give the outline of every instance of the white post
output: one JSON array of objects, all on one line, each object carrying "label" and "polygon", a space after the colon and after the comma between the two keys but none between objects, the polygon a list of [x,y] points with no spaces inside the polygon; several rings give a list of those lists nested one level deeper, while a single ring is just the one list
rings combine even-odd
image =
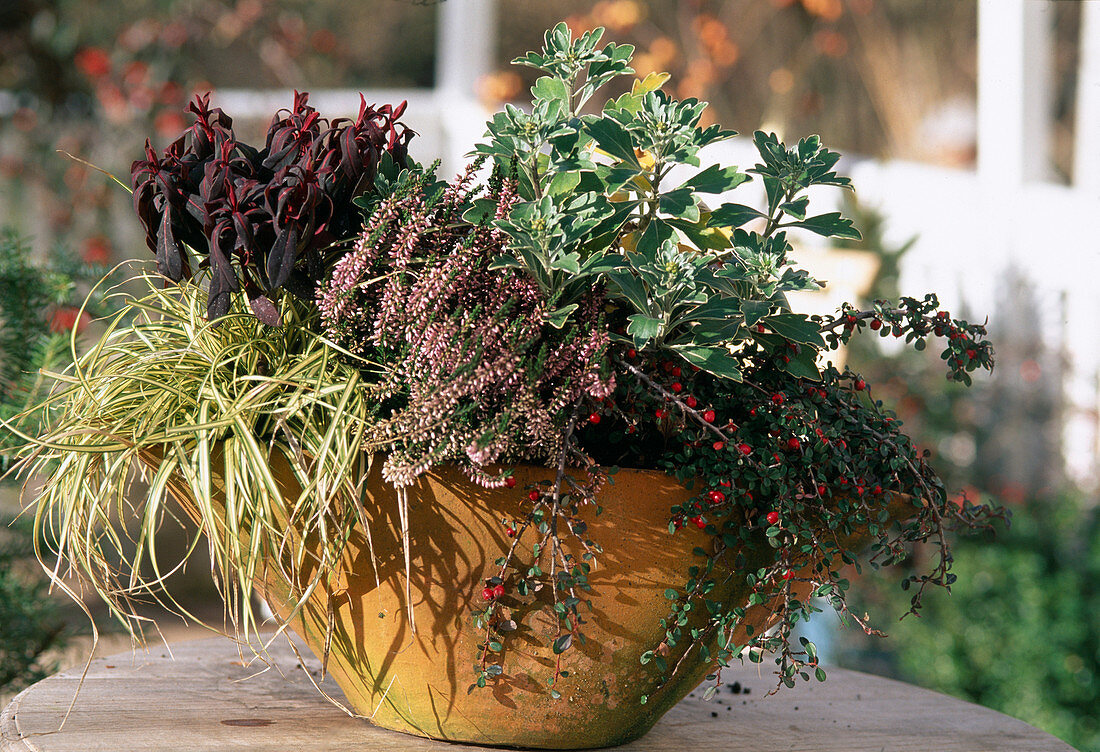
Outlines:
[{"label": "white post", "polygon": [[1053,30],[1054,26],[1054,9],[1052,0],[1026,0],[1024,10],[1023,70],[1024,76],[1022,95],[1023,101],[1023,177],[1025,181],[1051,182],[1055,176],[1052,155],[1053,96],[1055,91]]},{"label": "white post", "polygon": [[495,62],[496,15],[495,0],[447,0],[439,5],[437,37],[436,88],[448,94],[476,98],[478,80],[493,69]]},{"label": "white post", "polygon": [[1024,0],[979,0],[978,47],[978,174],[986,186],[997,186],[1003,191],[1014,191],[1023,181],[1024,120],[1023,116],[1024,64]]},{"label": "white post", "polygon": [[1081,20],[1080,31],[1080,57],[1077,86],[1077,106],[1075,128],[1074,181],[1075,187],[1100,197],[1100,3],[1086,2],[1080,5]]},{"label": "white post", "polygon": [[466,154],[483,133],[487,112],[478,100],[478,81],[495,68],[496,0],[447,0],[440,4],[437,25],[436,94],[444,140],[441,176],[447,177],[461,169]]}]

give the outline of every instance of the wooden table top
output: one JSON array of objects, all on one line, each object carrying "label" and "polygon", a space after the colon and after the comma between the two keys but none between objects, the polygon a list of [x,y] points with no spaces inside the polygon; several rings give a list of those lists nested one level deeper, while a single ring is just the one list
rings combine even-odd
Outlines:
[{"label": "wooden table top", "polygon": [[[257,752],[376,750],[383,752],[460,752],[485,748],[441,743],[376,728],[343,712],[318,695],[284,639],[270,651],[272,669],[258,663],[243,665],[235,645],[227,639],[206,639],[172,645],[173,661],[165,647],[94,660],[73,703],[83,666],[55,675],[22,692],[0,715],[0,752],[220,752],[245,749]],[[646,737],[619,748],[625,752],[679,752],[688,747],[745,752],[805,751],[826,752],[934,751],[939,752],[1073,752],[1069,745],[1020,721],[988,709],[888,679],[832,668],[825,683],[803,682],[768,698],[775,677],[751,665],[723,671],[728,685],[708,702],[697,692],[668,713]],[[325,690],[341,698],[334,684],[326,679]],[[71,703],[71,714],[58,730]]]}]

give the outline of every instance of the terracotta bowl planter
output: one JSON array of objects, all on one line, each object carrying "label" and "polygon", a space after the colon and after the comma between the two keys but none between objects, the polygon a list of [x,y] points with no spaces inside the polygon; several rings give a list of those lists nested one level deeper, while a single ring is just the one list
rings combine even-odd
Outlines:
[{"label": "terracotta bowl planter", "polygon": [[[690,564],[703,562],[692,550],[712,546],[711,537],[693,528],[668,533],[670,507],[695,495],[660,471],[621,470],[601,493],[602,515],[587,515],[591,537],[605,549],[590,575],[592,611],[581,608],[587,640],[562,653],[562,668],[570,674],[554,683],[561,699],[554,699],[547,684],[557,660],[551,646],[557,633],[552,619],[506,594],[502,599],[520,628],[507,639],[502,659],[506,672],[484,688],[469,690],[485,633],[475,628],[472,613],[485,607],[480,592],[511,544],[500,522],[520,514],[516,489],[487,490],[474,485],[457,469],[442,468],[422,477],[409,493],[410,580],[415,632],[407,614],[405,560],[396,493],[382,478],[377,462],[368,479],[365,509],[371,528],[371,542],[356,528],[327,592],[317,589],[302,609],[292,614],[290,587],[273,579],[260,583],[272,608],[321,657],[325,648],[329,594],[336,606],[326,667],[357,712],[381,727],[435,739],[494,746],[565,749],[613,746],[638,738],[704,679],[712,666],[702,663],[694,649],[662,687],[653,668],[640,664],[640,654],[659,645],[665,633],[657,622],[670,612],[665,588],[682,586]],[[748,589],[742,576],[733,572],[719,597],[747,605]],[[751,607],[740,628],[766,629],[774,620],[770,607]],[[554,478],[551,469],[521,466],[514,471],[518,486]],[[290,494],[298,489],[284,460],[276,456],[271,467]],[[745,553],[750,569],[764,565],[772,550],[763,544]],[[518,547],[520,562],[532,560],[529,542]],[[674,667],[682,653],[675,650],[665,657]]]}]

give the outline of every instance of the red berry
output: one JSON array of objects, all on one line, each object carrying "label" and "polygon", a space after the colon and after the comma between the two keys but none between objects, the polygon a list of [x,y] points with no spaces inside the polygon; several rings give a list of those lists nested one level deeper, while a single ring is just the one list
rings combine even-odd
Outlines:
[{"label": "red berry", "polygon": [[533,490],[529,492],[528,496],[531,501],[538,501],[540,497],[540,493],[536,490]]},{"label": "red berry", "polygon": [[791,362],[790,361],[790,357],[786,355],[781,356],[781,358],[784,364]]},{"label": "red berry", "polygon": [[501,584],[497,584],[492,590],[493,596],[496,598],[502,597],[505,593],[505,587]]},{"label": "red berry", "polygon": [[839,483],[842,485],[847,485],[848,483],[849,482],[847,478],[840,478]]},{"label": "red berry", "polygon": [[783,404],[785,400],[785,396],[781,393],[776,393],[771,396],[771,400],[774,404],[779,405]]},{"label": "red berry", "polygon": [[748,444],[744,443],[740,443],[737,447],[741,454],[746,456],[752,453],[752,448]]},{"label": "red berry", "polygon": [[767,514],[766,519],[769,525],[774,525],[778,523],[780,516],[777,511],[772,511]]},{"label": "red berry", "polygon": [[765,326],[762,324],[757,324],[756,328],[758,333],[764,333],[766,330]]},{"label": "red berry", "polygon": [[633,359],[635,358],[637,354],[635,348],[631,348],[627,350],[626,354],[629,359]]},{"label": "red berry", "polygon": [[505,478],[504,483],[507,488],[514,488],[517,484],[516,480],[513,476],[509,476]]},{"label": "red berry", "polygon": [[717,451],[722,451],[725,447],[725,441],[715,441],[712,446],[714,451],[719,452]]},{"label": "red berry", "polygon": [[514,527],[508,526],[505,530],[506,534],[510,537],[514,537],[516,533],[516,531]]},{"label": "red berry", "polygon": [[636,426],[632,424],[632,425],[628,426],[627,431],[626,429],[627,434],[632,434],[636,432]]},{"label": "red berry", "polygon": [[697,516],[690,519],[690,521],[699,529],[703,529],[706,527],[706,523],[701,516]]},{"label": "red berry", "polygon": [[822,484],[817,486],[817,492],[819,496],[823,496],[826,494],[826,490],[827,490],[825,485]]},{"label": "red berry", "polygon": [[591,424],[595,425],[600,423],[601,419],[601,414],[593,412],[588,419]]},{"label": "red berry", "polygon": [[708,497],[711,503],[717,504],[723,502],[726,498],[725,494],[721,491],[716,489],[712,490],[708,493]]},{"label": "red berry", "polygon": [[731,482],[729,481],[720,481],[720,485],[727,488],[731,487]]},{"label": "red berry", "polygon": [[674,364],[670,361],[666,361],[662,363],[662,367],[665,372],[671,372],[674,366]]},{"label": "red berry", "polygon": [[796,437],[792,437],[787,440],[787,448],[791,450],[796,450],[800,448],[800,440]]},{"label": "red berry", "polygon": [[681,392],[683,388],[681,382],[673,382],[670,387],[673,392],[677,393]]},{"label": "red berry", "polygon": [[661,419],[665,417],[665,411],[661,409],[657,409],[655,412],[655,416],[657,419]]},{"label": "red berry", "polygon": [[859,379],[854,382],[854,387],[856,391],[862,391],[866,388],[866,384],[863,379]]},{"label": "red berry", "polygon": [[685,404],[690,408],[695,408],[698,403],[694,396],[688,395],[685,399]]},{"label": "red berry", "polygon": [[974,359],[977,355],[976,351],[972,349],[968,349],[967,351],[966,349],[966,354],[969,359]]},{"label": "red berry", "polygon": [[481,593],[483,600],[489,601],[494,598],[494,589],[489,587],[485,587]]},{"label": "red berry", "polygon": [[882,494],[883,490],[881,486],[879,485],[875,485],[872,490],[872,494],[878,495]]},{"label": "red berry", "polygon": [[671,372],[672,376],[676,377],[680,377],[681,373],[681,368],[678,366],[674,366],[671,370]]},{"label": "red berry", "polygon": [[703,413],[704,420],[710,423],[713,423],[716,417],[714,410],[708,410]]},{"label": "red berry", "polygon": [[683,527],[683,519],[681,518],[676,518],[673,522],[674,527],[675,529],[679,529]]},{"label": "red berry", "polygon": [[795,573],[791,570],[789,569],[784,572],[783,577],[784,580],[789,580],[793,578]]},{"label": "red berry", "polygon": [[757,413],[756,408],[752,408],[751,410],[750,408],[750,416],[755,417]]},{"label": "red berry", "polygon": [[870,328],[877,331],[881,328],[882,324],[881,320],[874,318],[870,323]]}]

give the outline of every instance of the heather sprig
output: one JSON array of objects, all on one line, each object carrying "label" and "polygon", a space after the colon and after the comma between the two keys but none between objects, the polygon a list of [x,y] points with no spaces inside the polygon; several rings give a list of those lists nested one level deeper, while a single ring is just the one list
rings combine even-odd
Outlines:
[{"label": "heather sprig", "polygon": [[[375,371],[375,396],[390,408],[389,414],[366,430],[367,445],[389,454],[382,470],[389,481],[403,487],[437,463],[455,461],[466,467],[474,481],[494,487],[506,483],[506,476],[487,471],[487,466],[506,458],[510,461],[553,458],[561,451],[566,420],[580,400],[606,398],[614,384],[604,357],[610,340],[603,321],[601,289],[594,288],[570,308],[568,319],[553,319],[546,292],[522,270],[492,265],[506,250],[507,234],[489,223],[472,224],[462,219],[478,196],[473,166],[437,195],[426,195],[426,180],[383,201],[356,242],[317,295],[326,332],[336,342],[363,357]],[[490,191],[498,218],[507,216],[517,200],[514,182],[501,179]]]}]

